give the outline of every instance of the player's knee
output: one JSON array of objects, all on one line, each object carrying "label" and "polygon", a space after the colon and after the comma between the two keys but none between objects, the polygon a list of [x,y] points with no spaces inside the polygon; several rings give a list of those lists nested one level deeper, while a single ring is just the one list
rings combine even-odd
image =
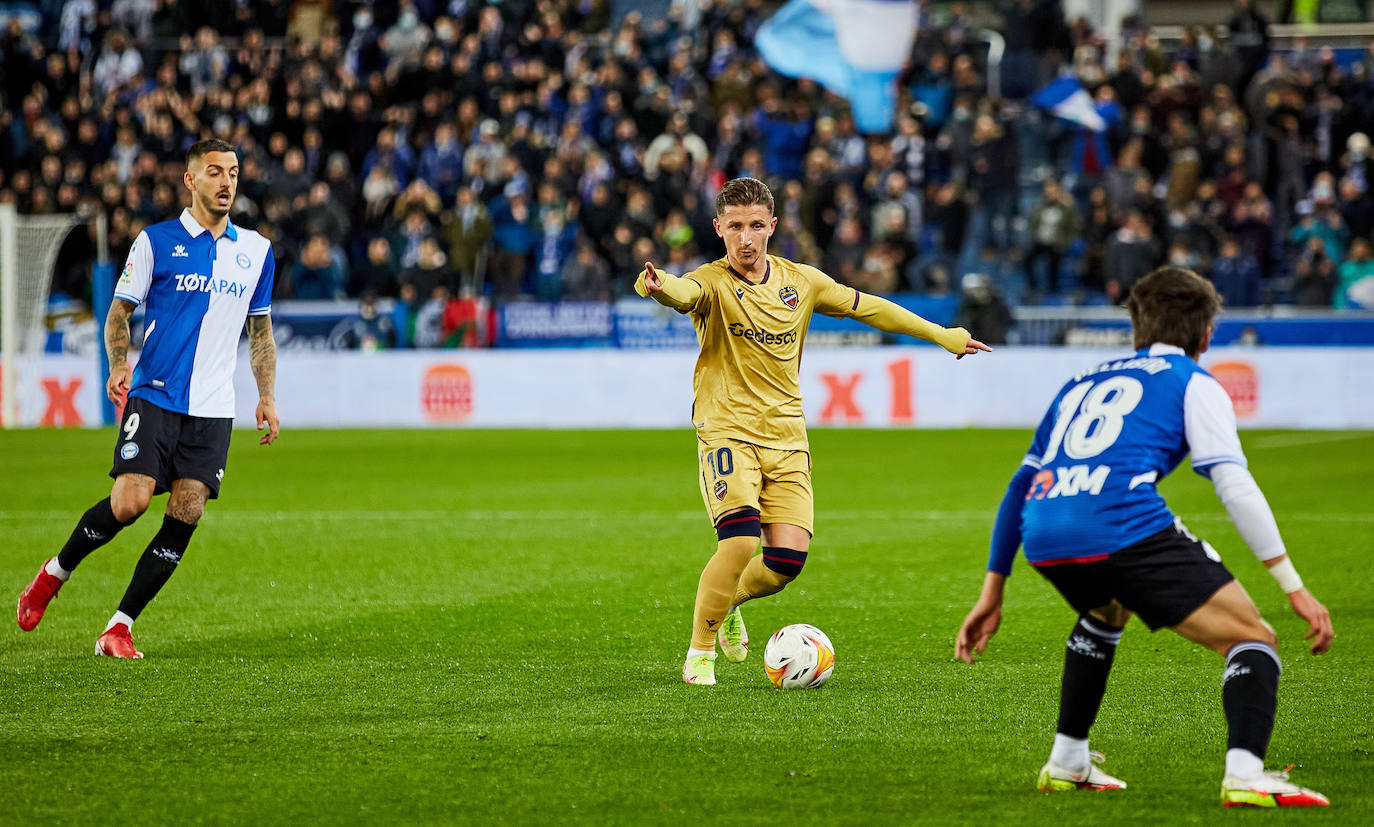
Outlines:
[{"label": "player's knee", "polygon": [[716,524],[718,539],[722,541],[738,537],[759,538],[762,532],[760,516],[760,512],[753,508],[745,508],[730,513],[722,517]]},{"label": "player's knee", "polygon": [[1250,640],[1256,641],[1264,643],[1273,648],[1277,648],[1277,636],[1273,627],[1260,617],[1252,627]]},{"label": "player's knee", "polygon": [[205,502],[204,497],[186,493],[174,493],[169,500],[166,514],[188,525],[196,525],[203,514]]},{"label": "player's knee", "polygon": [[771,572],[784,584],[792,581],[802,572],[807,556],[807,552],[793,549],[778,547],[764,547],[763,552],[763,566]]},{"label": "player's knee", "polygon": [[110,499],[111,509],[117,521],[126,524],[131,523],[141,516],[147,509],[151,501],[152,491],[147,489],[116,486],[111,495]]}]

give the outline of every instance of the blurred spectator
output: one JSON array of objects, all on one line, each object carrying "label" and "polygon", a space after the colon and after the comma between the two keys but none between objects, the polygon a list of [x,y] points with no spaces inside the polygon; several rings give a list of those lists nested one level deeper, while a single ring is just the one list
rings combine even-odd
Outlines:
[{"label": "blurred spectator", "polygon": [[118,29],[107,34],[100,54],[96,61],[91,75],[94,93],[98,99],[103,99],[111,93],[120,91],[131,81],[140,75],[143,69],[143,59],[141,53],[130,43],[126,34]]},{"label": "blurred spectator", "polygon": [[398,268],[393,258],[390,244],[385,237],[376,237],[369,242],[365,260],[362,265],[351,268],[347,292],[351,295],[372,294],[382,296],[395,296],[399,287]]},{"label": "blurred spectator", "polygon": [[431,294],[436,286],[443,286],[452,291],[454,283],[453,273],[447,256],[442,250],[437,240],[431,236],[425,236],[419,244],[415,260],[401,272],[400,278],[401,282],[415,285],[417,292],[421,295]]},{"label": "blurred spectator", "polygon": [[563,298],[575,300],[607,300],[611,298],[610,270],[607,264],[598,254],[594,245],[587,241],[583,241],[578,244],[574,258],[563,270]]},{"label": "blurred spectator", "polygon": [[1297,305],[1308,307],[1331,307],[1336,283],[1335,266],[1327,254],[1325,245],[1319,236],[1309,236],[1296,264],[1294,293]]},{"label": "blurred spectator", "polygon": [[518,192],[511,197],[501,196],[493,202],[491,211],[494,246],[489,266],[490,274],[498,299],[511,299],[524,292],[524,281],[528,273],[530,256],[535,246],[535,223],[524,194]]},{"label": "blurred spectator", "polygon": [[1361,237],[1355,239],[1351,244],[1348,259],[1342,263],[1338,269],[1338,282],[1335,290],[1334,305],[1337,309],[1352,308],[1374,309],[1374,252],[1368,239]]},{"label": "blurred spectator", "polygon": [[1058,181],[1049,178],[1044,184],[1042,201],[1032,210],[1029,225],[1032,244],[1024,262],[1027,285],[1033,290],[1040,289],[1041,281],[1037,278],[1035,267],[1042,257],[1047,261],[1048,267],[1043,289],[1051,295],[1059,291],[1059,271],[1062,258],[1075,239],[1079,238],[1082,229],[1080,216],[1071,196],[1064,192]]},{"label": "blurred spectator", "polygon": [[1297,209],[1299,220],[1291,232],[1289,240],[1296,245],[1307,246],[1311,240],[1322,244],[1326,258],[1338,265],[1343,258],[1348,236],[1344,223],[1340,215],[1331,204],[1329,200],[1299,203]]},{"label": "blurred spectator", "polygon": [[1089,290],[1100,291],[1105,290],[1105,263],[1107,246],[1115,232],[1116,225],[1113,219],[1105,189],[1100,186],[1090,190],[1083,231],[1084,250],[1080,280],[1083,287]]},{"label": "blurred spectator", "polygon": [[335,299],[344,297],[348,277],[346,260],[341,250],[335,246],[324,235],[314,235],[307,242],[291,274],[292,296],[298,299]]},{"label": "blurred spectator", "polygon": [[190,36],[184,36],[182,52],[178,67],[182,75],[187,78],[193,95],[201,96],[221,87],[228,72],[230,60],[227,50],[219,43],[219,36],[215,30],[209,26],[202,26],[195,34],[194,46],[190,44]]},{"label": "blurred spectator", "polygon": [[564,209],[549,209],[544,211],[538,222],[538,232],[534,239],[535,264],[537,297],[544,301],[556,301],[563,297],[563,270],[572,253],[578,230],[575,222],[570,221]]},{"label": "blurred spectator", "polygon": [[471,189],[466,187],[458,190],[456,208],[444,213],[441,231],[447,243],[451,263],[462,279],[475,283],[481,276],[486,264],[485,260],[489,241],[492,235],[492,222],[488,212]]},{"label": "blurred spectator", "polygon": [[390,314],[393,329],[396,335],[396,348],[408,348],[414,346],[414,341],[416,318],[419,309],[418,292],[414,284],[407,283],[400,285],[397,298]]},{"label": "blurred spectator", "polygon": [[463,162],[463,149],[457,138],[453,125],[448,122],[441,122],[436,128],[433,141],[422,151],[419,164],[419,175],[445,203],[452,203],[462,178]]},{"label": "blurred spectator", "polygon": [[1238,89],[1243,88],[1265,62],[1269,53],[1269,25],[1266,18],[1253,8],[1252,0],[1236,0],[1234,12],[1228,23],[1230,34],[1230,41],[1241,62],[1241,71],[1237,83]]},{"label": "blurred spectator", "polygon": [[991,344],[1007,344],[1008,333],[1015,324],[1014,318],[1008,306],[986,275],[978,273],[971,273],[964,276],[961,282],[960,302],[952,324],[972,330],[978,330],[980,334],[991,338],[985,342]]},{"label": "blurred spectator", "polygon": [[1154,269],[1161,257],[1159,245],[1144,214],[1137,210],[1129,214],[1125,224],[1108,243],[1105,256],[1106,294],[1112,301],[1121,302],[1126,299],[1134,283]]},{"label": "blurred spectator", "polygon": [[407,144],[397,144],[396,131],[390,126],[379,129],[377,134],[375,147],[367,153],[361,167],[361,174],[366,179],[375,167],[382,167],[390,171],[399,186],[403,188],[409,184],[415,168],[415,158],[413,152]]},{"label": "blurred spectator", "polygon": [[1227,307],[1258,307],[1262,302],[1262,275],[1257,261],[1241,249],[1234,239],[1228,238],[1222,241],[1218,256],[1212,264],[1210,276]]},{"label": "blurred spectator", "polygon": [[836,229],[835,237],[827,249],[822,265],[826,273],[841,283],[852,286],[856,284],[866,251],[862,228],[857,220],[850,218],[841,221]]}]

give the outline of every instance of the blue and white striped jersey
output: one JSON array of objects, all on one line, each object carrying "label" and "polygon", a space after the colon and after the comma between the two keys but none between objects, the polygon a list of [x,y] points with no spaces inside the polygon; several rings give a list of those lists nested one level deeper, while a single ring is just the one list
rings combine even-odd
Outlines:
[{"label": "blue and white striped jersey", "polygon": [[1206,477],[1218,463],[1229,462],[1246,465],[1229,396],[1216,380],[1176,346],[1156,344],[1130,358],[1104,363],[1071,379],[1059,392],[1037,431],[1023,464],[1033,470],[1021,509],[1021,541],[1029,563],[1095,558],[1115,552],[1170,526],[1175,519],[1156,486],[1190,453],[1193,470]]},{"label": "blue and white striped jersey", "polygon": [[188,208],[179,218],[151,225],[136,238],[114,293],[116,298],[145,306],[145,329],[142,351],[134,371],[129,396],[146,400],[164,409],[197,417],[230,418],[234,416],[233,378],[240,335],[248,315],[270,314],[275,264],[270,242],[259,233],[229,224],[218,241],[192,217]]}]

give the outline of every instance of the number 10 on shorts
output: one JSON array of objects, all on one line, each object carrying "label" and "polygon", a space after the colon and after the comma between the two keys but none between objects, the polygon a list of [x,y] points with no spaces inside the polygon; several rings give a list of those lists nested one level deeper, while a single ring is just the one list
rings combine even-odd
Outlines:
[{"label": "number 10 on shorts", "polygon": [[712,471],[713,479],[730,475],[734,469],[732,451],[727,447],[723,447],[716,450],[707,450],[706,455],[706,460]]}]

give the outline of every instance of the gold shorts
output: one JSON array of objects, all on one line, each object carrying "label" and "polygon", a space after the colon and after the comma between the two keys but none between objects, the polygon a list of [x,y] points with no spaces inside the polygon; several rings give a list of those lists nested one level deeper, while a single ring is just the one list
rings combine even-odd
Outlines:
[{"label": "gold shorts", "polygon": [[809,451],[772,449],[732,439],[717,439],[709,442],[698,441],[699,480],[704,503],[713,525],[724,515],[745,507],[758,509],[763,524],[794,524],[813,534],[813,497]]}]

